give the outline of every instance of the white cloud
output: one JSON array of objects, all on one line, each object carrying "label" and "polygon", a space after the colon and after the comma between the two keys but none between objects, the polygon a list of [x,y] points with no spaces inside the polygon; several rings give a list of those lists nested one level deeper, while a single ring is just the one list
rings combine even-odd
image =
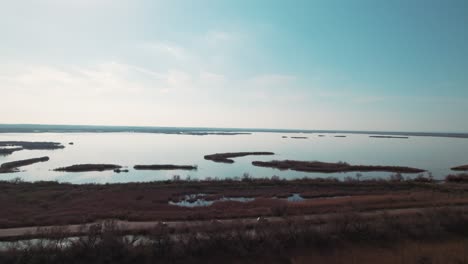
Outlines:
[{"label": "white cloud", "polygon": [[190,55],[189,54],[187,50],[183,47],[175,44],[174,43],[160,42],[148,42],[141,45],[141,47],[147,51],[154,54],[155,55],[159,55],[168,56],[171,58],[179,60],[184,60],[188,59]]}]

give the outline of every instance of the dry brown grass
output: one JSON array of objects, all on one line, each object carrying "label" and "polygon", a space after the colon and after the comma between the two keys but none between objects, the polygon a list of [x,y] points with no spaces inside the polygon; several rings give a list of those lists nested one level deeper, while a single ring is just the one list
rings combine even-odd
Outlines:
[{"label": "dry brown grass", "polygon": [[[307,180],[303,179],[294,181],[246,179],[242,181],[207,181],[193,182],[177,181],[100,185],[81,185],[61,184],[50,182],[27,183],[15,182],[0,182],[0,206],[2,210],[0,221],[0,228],[13,227],[64,224],[76,224],[111,218],[133,221],[183,220],[225,218],[239,218],[265,216],[282,214],[295,215],[367,211],[385,209],[426,207],[460,205],[468,205],[468,191],[459,184],[448,184],[374,181],[354,182],[341,182],[334,180]],[[187,208],[170,205],[168,201],[178,201],[188,194],[197,194],[200,193],[208,194],[208,201],[224,197],[255,197],[255,201],[246,203],[234,202],[217,202],[207,207]],[[286,202],[284,198],[294,193],[298,193],[310,199],[302,202]],[[338,197],[326,199],[334,196]]]},{"label": "dry brown grass", "polygon": [[304,220],[287,219],[281,222],[264,222],[246,225],[241,222],[234,222],[230,225],[220,225],[215,222],[195,230],[187,227],[177,231],[160,224],[142,234],[146,239],[143,244],[134,243],[136,238],[125,237],[114,221],[94,225],[85,235],[81,236],[66,248],[62,246],[66,233],[59,228],[43,235],[49,240],[42,239],[35,245],[31,245],[24,249],[18,248],[0,252],[0,263],[191,263],[370,263],[467,263],[468,230],[467,226],[468,214],[463,210],[430,210],[422,212],[418,215],[382,215],[367,217],[354,213],[338,215],[334,218],[320,224]]},{"label": "dry brown grass", "polygon": [[353,245],[349,244],[343,247],[327,253],[313,251],[297,252],[295,256],[291,258],[291,263],[298,264],[318,263],[341,264],[363,264],[368,263],[391,264],[401,263],[416,264],[455,264],[468,263],[468,240],[464,239],[459,240],[429,241],[406,241],[398,244],[392,247],[379,247],[367,245]]}]

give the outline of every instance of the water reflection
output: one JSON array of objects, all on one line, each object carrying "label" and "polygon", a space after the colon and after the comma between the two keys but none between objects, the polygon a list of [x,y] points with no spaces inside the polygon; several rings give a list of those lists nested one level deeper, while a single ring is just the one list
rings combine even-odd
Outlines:
[{"label": "water reflection", "polygon": [[[51,150],[21,150],[7,156],[0,156],[0,163],[49,155],[50,161],[24,167],[22,172],[0,175],[0,180],[7,180],[19,177],[27,181],[56,180],[61,182],[84,183],[144,182],[170,179],[175,175],[180,175],[180,179],[231,178],[239,177],[247,172],[253,177],[270,177],[274,175],[287,179],[307,177],[333,177],[337,178],[354,177],[355,173],[334,173],[330,174],[287,171],[252,166],[251,162],[255,160],[264,161],[288,159],[298,160],[332,162],[344,161],[353,164],[372,165],[405,166],[425,169],[431,172],[436,179],[441,179],[451,172],[449,168],[465,164],[468,153],[468,139],[452,138],[418,137],[414,136],[404,140],[386,139],[372,139],[367,135],[347,134],[345,138],[335,138],[332,134],[308,135],[308,139],[296,140],[290,137],[305,135],[289,133],[254,133],[250,135],[209,135],[205,136],[132,133],[0,133],[0,141],[46,141],[59,142],[65,145],[65,149]],[[103,172],[70,173],[50,171],[55,168],[86,163],[100,163],[117,164],[131,168],[136,164],[198,164],[198,171],[136,171],[132,169],[127,173]],[[234,164],[220,164],[204,160],[203,155],[226,152],[244,152],[246,151],[270,151],[277,154],[273,156],[250,156],[237,158]],[[390,173],[382,172],[361,173],[363,179],[370,178],[388,177]],[[67,144],[74,141],[73,146]]]},{"label": "water reflection", "polygon": [[208,195],[204,194],[191,194],[189,195],[185,195],[185,197],[181,200],[177,202],[169,201],[168,203],[171,205],[193,208],[194,207],[203,207],[210,206],[217,202],[225,202],[229,201],[242,202],[250,202],[255,200],[255,198],[241,197],[223,197],[218,199],[208,200],[201,197],[205,197]]}]

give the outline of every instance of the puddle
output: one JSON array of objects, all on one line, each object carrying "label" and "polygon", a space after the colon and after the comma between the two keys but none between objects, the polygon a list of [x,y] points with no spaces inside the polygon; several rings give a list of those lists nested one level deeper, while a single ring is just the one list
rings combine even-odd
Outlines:
[{"label": "puddle", "polygon": [[245,203],[246,202],[250,202],[255,200],[255,198],[241,197],[223,197],[219,199],[211,200],[207,200],[200,197],[205,197],[208,195],[206,194],[192,194],[188,195],[185,195],[183,200],[182,200],[178,202],[169,201],[169,204],[172,205],[191,208],[196,207],[203,207],[210,206],[217,202],[223,202],[230,201],[241,202]]},{"label": "puddle", "polygon": [[[209,195],[205,194],[191,194],[189,195],[185,195],[183,199],[178,202],[171,201],[167,202],[171,205],[193,208],[194,207],[205,207],[213,205],[214,203],[221,202],[231,201],[240,202],[250,202],[255,200],[255,198],[241,197],[223,197],[218,199],[210,200],[203,198]],[[299,193],[292,193],[289,197],[283,198],[279,198],[285,200],[288,202],[299,202],[309,200],[337,199],[338,198],[351,197],[349,196],[334,196],[326,197],[306,198],[302,197]],[[272,197],[272,199],[279,199],[276,197]]]},{"label": "puddle", "polygon": [[352,197],[349,195],[334,196],[324,197],[306,198],[305,198],[300,195],[301,194],[295,193],[285,199],[289,202],[298,202],[308,200],[317,200],[334,199],[341,198]]},{"label": "puddle", "polygon": [[290,202],[296,202],[303,201],[306,199],[304,198],[299,194],[297,193],[294,194],[290,195],[292,196],[287,197],[287,201]]}]

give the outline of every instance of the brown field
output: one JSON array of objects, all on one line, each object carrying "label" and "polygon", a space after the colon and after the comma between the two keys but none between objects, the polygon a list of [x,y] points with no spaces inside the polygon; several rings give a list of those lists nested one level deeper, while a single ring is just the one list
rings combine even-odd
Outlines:
[{"label": "brown field", "polygon": [[[235,263],[468,263],[468,183],[448,181],[444,183],[420,176],[418,180],[371,180],[301,179],[288,181],[276,179],[253,179],[209,181],[175,181],[96,185],[77,185],[48,182],[29,183],[18,181],[0,182],[0,232],[15,227],[94,223],[82,229],[78,226],[78,233],[71,233],[66,226],[46,229],[28,237],[36,237],[42,242],[23,248],[0,249],[0,263]],[[214,203],[210,206],[190,208],[170,205],[169,201],[177,202],[188,198],[193,200],[199,197],[212,201],[225,197],[250,197],[256,200],[248,202],[224,201]],[[129,229],[117,224],[117,219],[129,221],[153,221],[145,228],[136,228],[143,223],[133,222],[136,226]],[[65,238],[73,234],[81,236],[67,247],[62,246]],[[293,202],[286,200],[293,194],[299,194],[304,200]],[[147,239],[143,245],[134,242],[140,235]],[[127,238],[124,234],[133,234],[135,238]],[[96,222],[104,219],[112,219],[104,222]],[[4,239],[15,239],[7,235]]]},{"label": "brown field", "polygon": [[[437,184],[432,182],[400,181],[348,181],[344,182],[331,179],[306,179],[290,181],[246,178],[241,181],[228,180],[220,181],[175,181],[96,185],[77,185],[48,182],[27,183],[23,182],[0,182],[0,207],[2,211],[0,222],[0,228],[28,226],[87,223],[102,219],[116,219],[132,221],[185,220],[222,218],[238,218],[266,216],[320,214],[341,212],[360,212],[385,209],[438,207],[457,205],[468,205],[467,185],[454,183]],[[210,206],[189,208],[172,205],[168,201],[179,202],[185,195],[205,194],[207,200],[214,200],[224,197],[250,197],[256,200],[249,202],[223,201],[214,203]],[[305,200],[297,202],[288,202],[285,198],[293,194],[300,194]]]}]

